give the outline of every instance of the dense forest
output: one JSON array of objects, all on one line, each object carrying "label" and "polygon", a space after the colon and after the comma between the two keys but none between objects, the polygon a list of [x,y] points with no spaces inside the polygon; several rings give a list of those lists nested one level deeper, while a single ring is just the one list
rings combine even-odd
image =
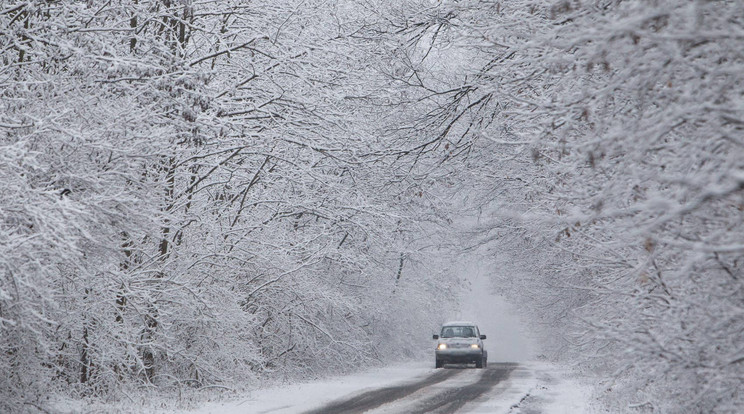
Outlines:
[{"label": "dense forest", "polygon": [[351,370],[409,356],[417,343],[425,344],[441,316],[457,305],[458,260],[479,260],[491,267],[494,286],[538,327],[545,354],[606,378],[596,392],[610,410],[638,412],[734,412],[744,408],[744,272],[744,4],[738,1],[604,0],[513,1],[475,0],[293,0],[248,1],[146,0],[6,0],[0,6],[0,372],[0,412],[46,410],[50,393],[99,399],[150,388],[175,393],[277,377],[297,378]]}]

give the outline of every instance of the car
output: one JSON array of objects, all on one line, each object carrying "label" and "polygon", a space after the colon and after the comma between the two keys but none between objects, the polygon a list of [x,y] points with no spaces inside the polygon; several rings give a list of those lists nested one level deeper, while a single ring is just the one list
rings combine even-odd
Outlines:
[{"label": "car", "polygon": [[446,364],[467,364],[474,363],[475,367],[481,369],[487,367],[487,352],[484,348],[483,342],[486,338],[486,335],[481,334],[478,327],[475,323],[462,321],[454,321],[443,324],[439,334],[433,335],[433,339],[438,341],[435,350],[435,368],[441,368]]}]

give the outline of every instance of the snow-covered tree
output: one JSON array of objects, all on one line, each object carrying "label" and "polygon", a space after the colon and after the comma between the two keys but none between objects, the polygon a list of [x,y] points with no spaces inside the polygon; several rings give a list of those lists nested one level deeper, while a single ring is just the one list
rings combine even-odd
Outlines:
[{"label": "snow-covered tree", "polygon": [[438,145],[468,145],[465,176],[481,220],[479,242],[494,253],[496,263],[512,263],[511,274],[502,275],[501,285],[517,284],[511,291],[543,317],[555,318],[554,327],[574,326],[575,336],[564,337],[563,348],[619,379],[607,387],[609,396],[626,408],[673,410],[682,406],[699,411],[737,412],[744,403],[737,391],[742,386],[741,341],[741,239],[743,174],[741,36],[744,9],[736,2],[559,1],[552,4],[476,1],[443,2],[419,19],[416,27],[427,27],[426,41],[446,30],[449,39],[434,44],[432,56],[467,57],[455,73],[459,82],[436,86],[433,77],[421,86],[432,90],[431,112],[424,130],[438,129]]},{"label": "snow-covered tree", "polygon": [[0,8],[0,88],[3,96],[0,113],[0,371],[0,412],[43,406],[48,383],[87,395],[114,395],[131,383],[166,387],[201,386],[277,373],[289,376],[350,368],[401,352],[411,332],[424,339],[431,316],[425,313],[442,274],[403,266],[422,258],[412,240],[417,215],[428,206],[413,191],[416,182],[405,175],[411,160],[399,157],[401,143],[379,134],[394,106],[371,105],[389,99],[383,67],[398,44],[389,43],[389,25],[368,2],[265,2],[119,1],[100,3],[71,1],[5,2]]}]

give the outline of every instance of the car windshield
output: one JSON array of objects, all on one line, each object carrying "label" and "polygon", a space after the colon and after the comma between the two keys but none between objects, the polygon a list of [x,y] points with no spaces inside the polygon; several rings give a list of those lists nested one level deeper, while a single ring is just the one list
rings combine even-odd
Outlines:
[{"label": "car windshield", "polygon": [[444,338],[462,337],[467,338],[476,336],[474,327],[470,326],[446,326],[448,327],[443,327],[441,337]]}]

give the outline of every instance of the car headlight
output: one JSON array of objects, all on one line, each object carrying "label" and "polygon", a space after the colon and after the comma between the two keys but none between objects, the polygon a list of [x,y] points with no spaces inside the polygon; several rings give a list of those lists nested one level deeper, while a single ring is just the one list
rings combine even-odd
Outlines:
[{"label": "car headlight", "polygon": [[447,345],[445,343],[442,343],[438,344],[437,348],[438,350],[442,350],[447,349]]},{"label": "car headlight", "polygon": [[476,349],[480,349],[480,346],[477,344],[472,344],[471,343],[470,348]]}]

